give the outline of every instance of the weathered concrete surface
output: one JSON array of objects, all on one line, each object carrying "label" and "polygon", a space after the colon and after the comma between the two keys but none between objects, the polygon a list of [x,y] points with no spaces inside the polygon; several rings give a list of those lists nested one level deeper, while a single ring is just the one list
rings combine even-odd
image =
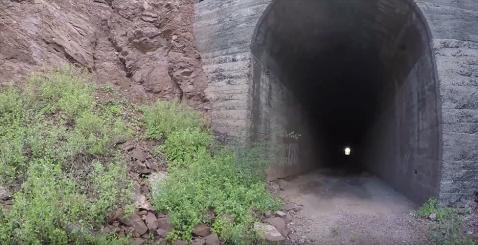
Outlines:
[{"label": "weathered concrete surface", "polygon": [[[440,0],[418,1],[407,0],[325,1],[299,0],[295,1],[275,0],[206,0],[195,4],[194,30],[197,46],[203,58],[204,69],[210,80],[208,93],[212,102],[213,126],[218,132],[230,135],[242,135],[250,133],[258,137],[269,134],[274,127],[302,133],[298,142],[287,142],[285,154],[292,154],[292,166],[273,166],[270,175],[274,178],[306,171],[330,160],[325,157],[331,149],[326,147],[333,141],[334,127],[346,127],[351,125],[349,121],[357,120],[357,125],[348,134],[367,139],[359,143],[365,153],[363,159],[370,170],[387,181],[395,188],[419,204],[431,196],[439,196],[443,204],[452,204],[471,195],[478,184],[478,149],[476,145],[477,118],[475,94],[477,87],[478,2],[473,0],[451,1]],[[357,111],[363,112],[359,118],[352,119],[338,115],[337,111],[352,115]],[[356,85],[347,82],[356,79]],[[362,136],[355,131],[365,131]],[[349,101],[346,96],[355,96]]]}]

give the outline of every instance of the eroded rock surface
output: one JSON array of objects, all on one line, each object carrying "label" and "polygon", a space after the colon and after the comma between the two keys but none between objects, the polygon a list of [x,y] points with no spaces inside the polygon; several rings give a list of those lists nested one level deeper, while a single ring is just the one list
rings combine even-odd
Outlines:
[{"label": "eroded rock surface", "polygon": [[158,99],[180,99],[199,110],[204,111],[209,107],[204,92],[207,85],[207,79],[202,69],[201,58],[193,44],[194,40],[192,33],[193,0],[175,0],[171,1],[159,0],[76,0],[48,1],[44,0],[12,1],[0,1],[0,84],[12,81],[22,83],[23,78],[39,68],[51,65],[73,64],[88,69],[94,76],[96,81],[101,84],[109,84],[119,89],[124,96],[134,102],[154,101]]}]

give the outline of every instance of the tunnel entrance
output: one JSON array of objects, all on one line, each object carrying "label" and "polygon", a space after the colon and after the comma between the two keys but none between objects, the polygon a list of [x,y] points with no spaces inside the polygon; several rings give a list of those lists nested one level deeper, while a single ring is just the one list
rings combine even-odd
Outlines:
[{"label": "tunnel entrance", "polygon": [[[275,0],[266,10],[256,28],[251,47],[253,56],[252,131],[255,135],[269,134],[276,127],[302,134],[298,141],[284,141],[285,154],[294,161],[271,167],[270,178],[281,178],[319,168],[326,168],[349,172],[359,172],[365,169],[388,183],[396,190],[417,203],[422,203],[430,197],[438,195],[440,170],[440,130],[436,75],[428,27],[420,11],[412,0],[365,0],[361,1],[339,0]],[[344,155],[344,147],[351,147],[352,154]]]}]

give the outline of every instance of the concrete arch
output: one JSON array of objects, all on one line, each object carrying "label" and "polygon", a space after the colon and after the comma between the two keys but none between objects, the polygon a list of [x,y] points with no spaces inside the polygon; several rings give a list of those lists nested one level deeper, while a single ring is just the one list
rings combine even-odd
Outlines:
[{"label": "concrete arch", "polygon": [[[379,165],[369,167],[398,190],[419,203],[429,196],[438,196],[443,204],[452,205],[469,198],[478,185],[478,148],[475,135],[478,131],[478,101],[473,95],[478,92],[476,79],[478,72],[475,64],[478,60],[478,2],[471,0],[450,1],[436,0],[423,1],[403,0],[380,0],[354,1],[336,0],[328,3],[344,3],[343,8],[334,9],[335,16],[355,15],[357,11],[352,11],[356,3],[381,5],[385,9],[387,3],[404,4],[420,23],[415,23],[415,31],[421,27],[420,36],[430,45],[425,45],[427,55],[407,60],[405,56],[392,62],[391,55],[381,57],[389,59],[389,67],[403,67],[403,72],[398,75],[388,76],[395,82],[383,83],[391,86],[381,86],[383,96],[375,101],[388,98],[395,113],[382,121],[396,119],[393,125],[380,126],[377,134],[370,134],[365,137],[378,137],[385,132],[402,136],[387,144],[376,143],[367,145],[381,154],[367,154],[368,163],[385,159],[394,162],[392,170]],[[291,81],[304,80],[304,76],[297,78],[297,73],[306,61],[295,61],[287,63],[287,56],[286,41],[279,48],[286,59],[267,59],[268,53],[257,48],[257,42],[252,41],[259,35],[262,23],[266,22],[275,6],[287,1],[278,0],[204,0],[195,4],[194,37],[203,62],[204,69],[210,80],[208,91],[212,104],[213,129],[222,135],[264,134],[276,125],[291,130],[298,128],[314,128],[300,124],[310,124],[312,116],[308,116],[294,125],[283,123],[291,118],[299,119],[302,111],[312,111],[303,106],[307,88],[300,91],[290,91]],[[305,157],[312,155],[307,153],[327,148],[314,140],[320,137],[306,137],[316,133],[305,133],[301,140],[313,146],[308,151],[301,146],[299,160],[305,167],[275,168],[276,173],[271,173],[272,177],[281,177],[313,167]],[[359,43],[369,48],[368,53],[380,54],[382,46],[348,38],[350,42]],[[377,60],[374,64],[363,58],[357,62],[348,61],[349,67],[368,64],[379,66],[384,62]],[[279,91],[286,99],[282,104],[272,99]],[[362,124],[381,122],[379,113],[368,116],[375,119]],[[285,153],[294,152],[297,148],[296,142],[289,142],[291,147]],[[284,109],[289,104],[288,112],[274,112],[273,107]],[[414,102],[407,106],[403,100],[414,97]],[[408,138],[404,136],[411,128],[417,129]],[[376,77],[385,78],[382,74],[369,74],[367,78]],[[303,30],[295,38],[311,34]],[[361,32],[350,28],[348,33],[355,33],[355,37]],[[397,88],[403,89],[401,99],[397,96]],[[426,89],[411,88],[428,83]],[[422,195],[412,189],[425,190],[426,194]],[[383,112],[387,110],[377,108],[369,111]],[[309,44],[313,54],[317,45]],[[347,68],[357,74],[365,75],[359,71]],[[306,0],[298,0],[293,2],[305,4]],[[416,82],[399,83],[406,79]],[[429,76],[419,75],[428,70]],[[342,32],[342,37],[348,36],[347,32]],[[343,59],[335,59],[337,65]],[[426,103],[418,103],[421,97]],[[369,101],[369,105],[388,103],[374,103]],[[385,71],[385,67],[380,67],[379,71]],[[313,73],[314,69],[310,68],[308,73]],[[329,84],[329,91],[335,87]],[[282,43],[276,38],[274,43]],[[309,63],[314,63],[312,55]],[[408,122],[410,118],[418,121]],[[396,149],[391,152],[385,149]]]},{"label": "concrete arch", "polygon": [[[364,167],[416,202],[423,202],[439,193],[441,168],[441,127],[439,118],[441,110],[434,56],[431,48],[432,42],[430,30],[421,12],[412,0],[362,1],[353,4],[349,1],[275,0],[268,7],[258,22],[251,41],[251,48],[253,57],[252,131],[259,136],[270,133],[271,129],[277,127],[300,133],[303,137],[296,142],[286,142],[287,154],[297,160],[289,165],[276,165],[271,168],[270,178],[280,178],[322,167],[346,169]],[[350,144],[356,151],[353,160],[343,158],[342,149]],[[343,17],[334,18],[339,12],[346,13]]]}]

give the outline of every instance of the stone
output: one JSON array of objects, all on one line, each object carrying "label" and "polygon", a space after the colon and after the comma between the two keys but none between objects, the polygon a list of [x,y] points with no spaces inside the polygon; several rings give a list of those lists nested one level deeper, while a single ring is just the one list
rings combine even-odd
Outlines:
[{"label": "stone", "polygon": [[287,214],[285,212],[281,211],[277,211],[275,214],[277,218],[278,217],[284,218]]},{"label": "stone", "polygon": [[157,163],[155,162],[148,162],[148,168],[150,168],[152,172],[159,172],[159,167]]},{"label": "stone", "polygon": [[192,233],[196,236],[206,237],[207,236],[211,234],[211,232],[210,227],[209,227],[204,224],[199,224],[194,228]]},{"label": "stone", "polygon": [[288,185],[288,182],[282,179],[278,179],[280,180],[277,180],[277,182],[279,186],[281,191],[284,191]]},{"label": "stone", "polygon": [[146,196],[138,192],[135,195],[135,205],[139,208],[150,211],[154,210],[154,208],[151,203],[147,200]]},{"label": "stone", "polygon": [[188,245],[188,242],[187,241],[183,241],[179,240],[181,241],[177,241],[172,245]]},{"label": "stone", "polygon": [[286,230],[286,224],[284,219],[279,217],[275,217],[264,220],[264,222],[269,224],[273,226],[285,237],[287,237],[289,232],[287,228]]},{"label": "stone", "polygon": [[10,194],[6,189],[5,187],[1,186],[0,187],[0,200],[5,200],[9,198],[10,198],[11,195]]},{"label": "stone", "polygon": [[136,232],[140,235],[142,235],[148,232],[148,228],[144,222],[141,218],[137,218],[132,221],[133,225],[131,226],[133,227],[135,232]]},{"label": "stone", "polygon": [[[121,222],[122,223],[127,226],[133,226],[133,220],[140,219],[142,218],[139,215],[135,214],[132,214],[128,215],[120,216],[119,219]],[[120,226],[118,222],[118,226],[114,223],[112,224],[116,227]]]},{"label": "stone", "polygon": [[212,233],[214,234],[211,234],[205,237],[205,244],[208,245],[220,245],[220,241],[218,235],[216,233]]},{"label": "stone", "polygon": [[169,232],[170,231],[172,230],[172,225],[171,227],[170,221],[168,217],[163,217],[165,218],[158,218],[158,228]]},{"label": "stone", "polygon": [[292,219],[291,215],[287,214],[284,218],[285,222],[288,223],[292,221]]},{"label": "stone", "polygon": [[141,161],[139,162],[144,162],[147,158],[147,156],[144,151],[141,150],[137,148],[135,148],[132,152],[132,158]]},{"label": "stone", "polygon": [[431,215],[430,213],[429,219],[432,221],[436,221],[436,213],[432,213]]},{"label": "stone", "polygon": [[111,228],[107,226],[108,227],[105,227],[102,229],[103,233],[108,234],[111,232]]},{"label": "stone", "polygon": [[107,223],[109,224],[113,224],[113,222],[119,218],[119,217],[124,215],[124,210],[122,208],[118,208],[113,211],[112,212],[108,218]]},{"label": "stone", "polygon": [[204,239],[200,239],[196,241],[191,245],[205,245],[206,244],[206,240]]},{"label": "stone", "polygon": [[135,238],[133,244],[136,245],[140,245],[145,243],[145,240],[141,238]]},{"label": "stone", "polygon": [[117,147],[118,147],[122,150],[127,152],[132,150],[136,148],[136,147],[133,143],[129,142],[124,142],[126,143],[118,144]]},{"label": "stone", "polygon": [[158,221],[156,217],[153,213],[149,212],[148,213],[145,217],[144,215],[144,220],[149,230],[150,231],[152,232],[158,229]]},{"label": "stone", "polygon": [[268,224],[260,223],[258,223],[258,222],[254,224],[254,230],[260,237],[266,241],[268,245],[284,245],[285,243],[286,238],[273,226]]},{"label": "stone", "polygon": [[287,203],[283,205],[283,209],[286,211],[292,211],[290,210],[297,211],[298,209],[298,208],[295,204],[289,203]]},{"label": "stone", "polygon": [[166,238],[169,232],[170,231],[168,231],[161,229],[157,229],[156,231],[159,237],[162,238]]},{"label": "stone", "polygon": [[149,187],[146,185],[142,185],[141,188],[141,193],[145,195],[148,195],[150,192]]}]

